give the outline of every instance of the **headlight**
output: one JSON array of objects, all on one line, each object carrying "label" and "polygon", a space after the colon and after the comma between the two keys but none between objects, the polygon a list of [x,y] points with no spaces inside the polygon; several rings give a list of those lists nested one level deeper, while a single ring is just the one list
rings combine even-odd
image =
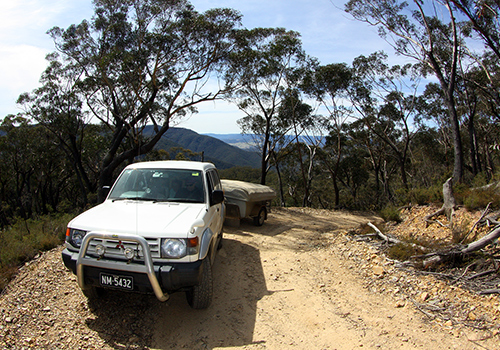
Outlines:
[{"label": "headlight", "polygon": [[162,239],[161,246],[161,254],[162,258],[181,258],[187,255],[187,245],[185,240],[181,239]]},{"label": "headlight", "polygon": [[75,247],[79,248],[81,245],[83,239],[87,232],[82,230],[72,229],[68,229],[67,237],[66,240]]}]

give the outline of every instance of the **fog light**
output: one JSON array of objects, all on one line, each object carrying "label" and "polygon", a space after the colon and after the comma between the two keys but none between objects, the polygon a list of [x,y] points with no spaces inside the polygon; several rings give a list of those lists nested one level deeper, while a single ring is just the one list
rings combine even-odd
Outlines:
[{"label": "fog light", "polygon": [[134,250],[132,248],[128,247],[126,249],[125,247],[124,253],[125,257],[130,260],[131,259],[134,257]]},{"label": "fog light", "polygon": [[105,253],[105,247],[101,244],[97,244],[95,248],[96,253],[101,257],[103,257]]}]

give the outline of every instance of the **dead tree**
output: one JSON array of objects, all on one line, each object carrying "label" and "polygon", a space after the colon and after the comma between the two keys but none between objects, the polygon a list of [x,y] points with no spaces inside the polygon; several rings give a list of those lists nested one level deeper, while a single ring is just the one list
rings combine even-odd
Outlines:
[{"label": "dead tree", "polygon": [[449,178],[443,185],[443,200],[444,202],[441,208],[437,211],[433,213],[426,216],[425,219],[426,222],[429,223],[437,222],[443,226],[448,226],[443,224],[436,220],[431,220],[432,218],[440,215],[445,214],[449,222],[449,227],[451,227],[453,218],[454,211],[457,206],[456,201],[453,194],[452,179],[453,178]]}]

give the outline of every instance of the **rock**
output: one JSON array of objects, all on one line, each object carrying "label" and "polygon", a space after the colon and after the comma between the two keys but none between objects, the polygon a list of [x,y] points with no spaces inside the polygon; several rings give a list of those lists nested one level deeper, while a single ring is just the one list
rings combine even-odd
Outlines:
[{"label": "rock", "polygon": [[404,301],[400,300],[401,301],[397,301],[395,304],[396,309],[397,308],[401,308],[405,306],[407,304]]},{"label": "rock", "polygon": [[426,301],[429,297],[429,293],[427,292],[422,292],[419,297],[419,300],[422,302]]},{"label": "rock", "polygon": [[129,338],[129,343],[134,344],[132,343],[137,343],[139,340],[140,339],[136,336],[134,335]]},{"label": "rock", "polygon": [[384,274],[384,268],[380,266],[377,265],[372,268],[372,270],[373,274],[377,276],[380,276]]}]

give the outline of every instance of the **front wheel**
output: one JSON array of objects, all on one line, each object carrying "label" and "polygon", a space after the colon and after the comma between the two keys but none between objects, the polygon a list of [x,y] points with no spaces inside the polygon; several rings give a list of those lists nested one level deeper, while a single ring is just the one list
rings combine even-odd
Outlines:
[{"label": "front wheel", "polygon": [[209,307],[212,301],[213,295],[213,288],[212,269],[209,257],[208,256],[203,260],[202,267],[201,280],[199,284],[193,287],[188,291],[186,293],[186,297],[189,304],[193,309],[205,309]]},{"label": "front wheel", "polygon": [[104,296],[106,292],[107,291],[103,288],[101,287],[89,286],[91,287],[87,287],[87,289],[83,290],[82,291],[85,296],[90,300],[95,300],[100,298]]},{"label": "front wheel", "polygon": [[265,207],[261,207],[257,216],[253,218],[254,224],[256,226],[262,226],[267,216],[267,211]]}]

